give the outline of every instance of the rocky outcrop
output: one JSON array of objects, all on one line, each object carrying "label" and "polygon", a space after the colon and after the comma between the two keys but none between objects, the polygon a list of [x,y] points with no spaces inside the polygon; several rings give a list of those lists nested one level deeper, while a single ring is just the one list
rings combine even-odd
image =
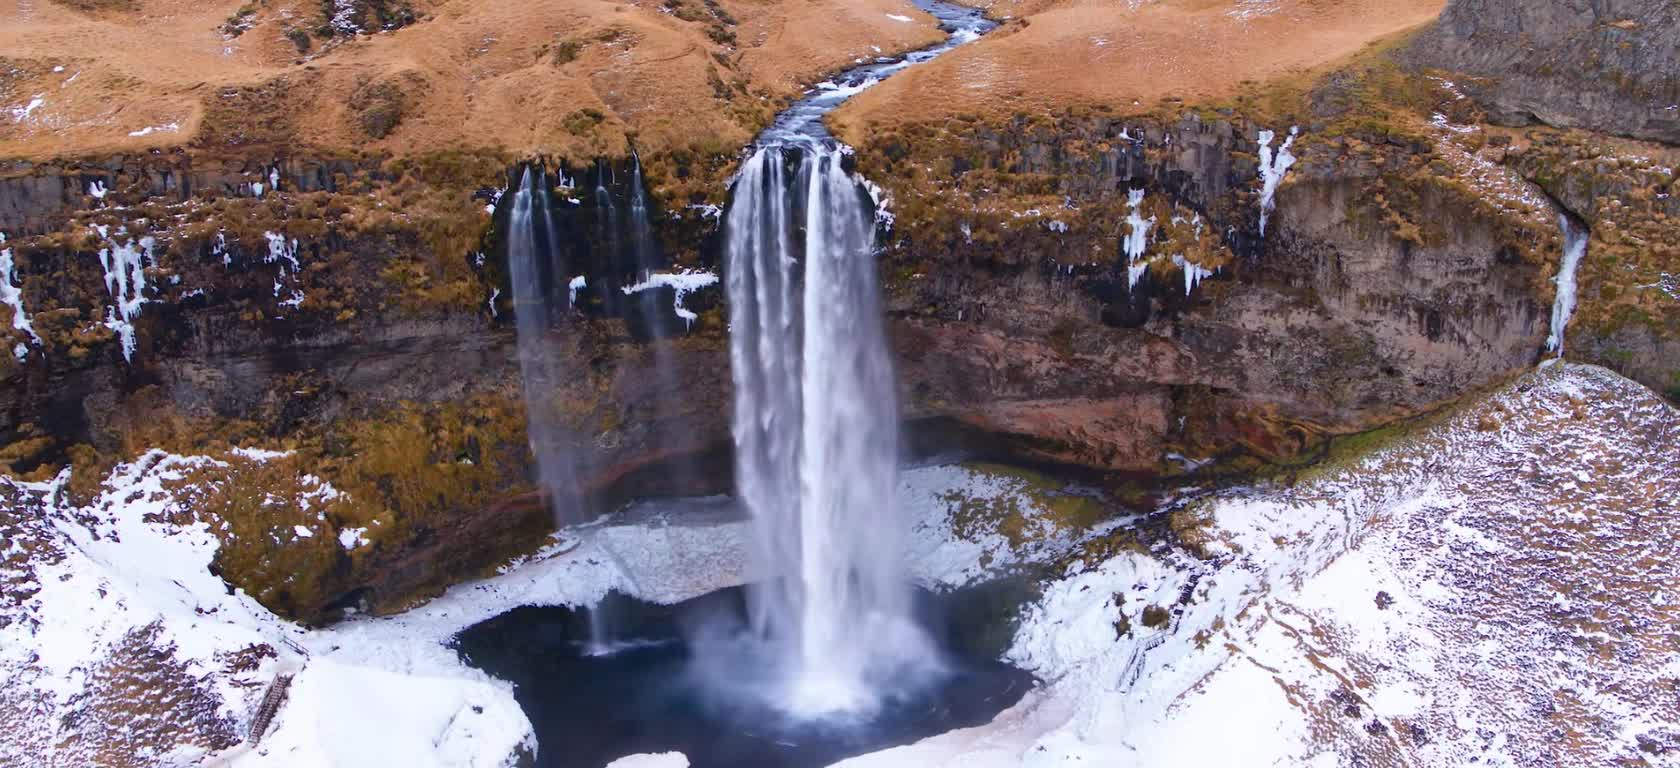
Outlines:
[{"label": "rocky outcrop", "polygon": [[[319,622],[347,607],[394,610],[537,545],[555,520],[548,501],[533,493],[510,290],[500,259],[494,199],[507,163],[493,155],[391,160],[222,159],[185,153],[17,165],[0,190],[0,208],[10,213],[11,282],[33,324],[33,335],[2,321],[6,354],[0,363],[0,460],[13,475],[48,477],[68,463],[82,476],[154,446],[184,451],[250,446],[291,450],[289,468],[240,479],[223,515],[257,543],[274,516],[258,502],[300,473],[324,476],[349,498],[334,514],[335,526],[371,530],[372,546],[351,559],[315,540],[279,541],[261,552],[227,541],[217,568],[225,577],[285,616]],[[689,295],[685,306],[703,314],[692,326],[675,318],[671,295],[652,290],[626,300],[620,290],[644,265],[624,264],[592,229],[601,216],[593,195],[579,194],[562,204],[569,243],[558,285],[573,273],[590,275],[590,285],[547,342],[574,375],[541,399],[565,415],[591,508],[609,509],[628,493],[710,493],[728,488],[726,463],[728,373],[722,324],[715,296]],[[598,175],[623,211],[629,168],[591,164],[565,172],[575,183],[595,187]],[[696,210],[658,216],[670,238],[704,238],[715,222]],[[681,376],[669,382],[649,375],[657,354]],[[688,158],[649,169],[650,178],[687,168]],[[692,260],[701,248],[684,240],[666,249]],[[654,335],[682,335],[653,348],[646,341]]]},{"label": "rocky outcrop", "polygon": [[1680,144],[1680,7],[1666,0],[1451,0],[1437,24],[1414,44],[1409,57],[1423,66],[1464,74],[1460,84],[1469,94],[1489,107],[1490,118],[1505,125],[1524,125],[1539,121],[1553,126],[1586,128],[1634,137]]},{"label": "rocky outcrop", "polygon": [[[1493,213],[1447,173],[1422,172],[1438,157],[1429,138],[1360,140],[1328,119],[1303,128],[1293,150],[1302,156],[1279,191],[1267,234],[1260,235],[1259,124],[1187,111],[1174,120],[1089,118],[976,129],[967,136],[917,136],[929,149],[888,142],[864,152],[865,172],[898,184],[889,292],[912,415],[945,415],[1019,438],[1043,458],[1149,473],[1170,472],[1209,456],[1289,461],[1312,455],[1329,436],[1370,428],[1430,409],[1534,363],[1546,333],[1545,259],[1556,249],[1549,205],[1535,195],[1541,211]],[[1124,251],[1132,209],[1151,220],[1142,259],[1130,260]],[[969,148],[947,175],[912,172],[952,145]]]},{"label": "rocky outcrop", "polygon": [[[860,142],[854,162],[891,199],[881,271],[904,406],[919,450],[940,433],[1011,454],[1157,477],[1310,460],[1332,439],[1423,413],[1534,363],[1546,336],[1551,274],[1561,247],[1554,203],[1595,206],[1595,238],[1616,231],[1614,193],[1523,165],[1544,146],[1483,136],[1449,85],[1437,89],[1440,119],[1365,102],[1394,90],[1384,70],[1333,77],[1282,112],[1173,105],[1134,117],[1099,112],[909,127]],[[215,157],[203,152],[13,166],[0,189],[0,214],[13,230],[19,290],[41,340],[6,330],[22,353],[1,359],[0,459],[20,475],[93,464],[157,445],[181,452],[238,443],[283,447],[354,500],[336,511],[339,528],[383,528],[353,559],[305,541],[264,553],[229,546],[223,574],[287,616],[323,621],[345,606],[397,609],[537,541],[552,519],[534,487],[500,227],[510,160],[492,153],[332,160]],[[542,341],[569,375],[533,400],[564,424],[595,508],[607,508],[624,495],[727,491],[729,428],[728,310],[717,290],[685,298],[694,323],[675,321],[668,294],[622,292],[650,264],[714,268],[725,159],[681,152],[643,158],[662,258],[629,257],[599,229],[615,218],[588,193],[599,185],[627,211],[628,165],[574,161],[551,175],[563,252],[548,276],[562,295],[574,274],[588,279]],[[147,235],[156,242],[139,266],[148,287],[128,330],[118,320],[106,252]],[[280,588],[275,563],[311,577]],[[238,508],[223,517],[261,519],[262,509]]]}]

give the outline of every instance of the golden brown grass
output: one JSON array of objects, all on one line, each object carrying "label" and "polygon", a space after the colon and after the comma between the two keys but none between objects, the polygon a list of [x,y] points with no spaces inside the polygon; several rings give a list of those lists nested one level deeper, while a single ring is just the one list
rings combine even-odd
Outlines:
[{"label": "golden brown grass", "polygon": [[832,118],[839,136],[859,141],[867,131],[900,123],[938,121],[961,115],[1043,114],[1073,108],[1104,106],[1120,113],[1149,111],[1166,99],[1194,104],[1220,101],[1265,83],[1308,75],[1355,55],[1370,44],[1434,20],[1443,0],[1278,0],[1274,13],[1244,16],[1244,8],[1255,6],[1230,0],[1161,0],[1136,4],[1107,0],[1025,1],[993,3],[987,11],[995,17],[1014,16],[992,36],[904,74],[854,99]]},{"label": "golden brown grass", "polygon": [[[245,144],[299,145],[403,154],[472,147],[579,157],[623,152],[632,142],[647,151],[688,148],[711,152],[743,145],[800,86],[863,57],[922,46],[940,38],[931,20],[897,0],[824,0],[789,2],[676,0],[416,0],[417,22],[394,31],[354,37],[323,35],[319,0],[132,0],[130,12],[88,14],[57,3],[0,1],[0,109],[0,157],[66,156],[184,144],[199,136],[207,149],[225,148],[229,138],[247,134]],[[566,117],[587,109],[602,114],[594,126],[568,126]],[[44,102],[24,119],[10,119],[38,95]],[[889,19],[888,12],[915,17],[910,24]],[[235,17],[244,30],[233,36],[226,25]]]}]

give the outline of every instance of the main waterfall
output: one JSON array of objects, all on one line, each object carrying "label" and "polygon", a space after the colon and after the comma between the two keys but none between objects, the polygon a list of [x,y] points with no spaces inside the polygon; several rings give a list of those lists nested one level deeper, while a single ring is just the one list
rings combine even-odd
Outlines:
[{"label": "main waterfall", "polygon": [[995,26],[976,10],[935,0],[917,0],[917,6],[935,15],[950,35],[944,42],[899,59],[881,59],[849,70],[782,113],[759,140],[737,176],[724,226],[734,400],[733,430],[738,493],[754,520],[754,555],[760,581],[748,598],[751,643],[759,653],[768,652],[771,669],[757,692],[794,717],[873,712],[883,700],[931,682],[945,672],[938,648],[912,617],[911,592],[903,561],[901,519],[893,507],[898,465],[896,384],[886,347],[875,265],[875,209],[861,179],[843,168],[849,152],[828,134],[821,118],[849,98],[897,72],[976,39]]},{"label": "main waterfall", "polygon": [[869,710],[881,692],[938,669],[938,653],[912,619],[893,498],[897,471],[897,412],[894,379],[884,337],[875,271],[873,207],[859,180],[842,169],[843,154],[833,143],[760,146],[740,171],[725,225],[727,288],[731,311],[730,347],[735,391],[733,425],[739,493],[754,519],[761,583],[748,600],[752,631],[774,657],[778,705],[796,714]]}]

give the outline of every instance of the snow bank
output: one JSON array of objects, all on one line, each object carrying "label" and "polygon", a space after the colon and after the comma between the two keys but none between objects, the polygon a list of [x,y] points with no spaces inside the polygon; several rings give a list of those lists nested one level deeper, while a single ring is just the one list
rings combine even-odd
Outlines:
[{"label": "snow bank", "polygon": [[506,687],[493,682],[395,672],[368,666],[341,663],[329,655],[310,662],[291,684],[289,700],[267,740],[237,763],[242,766],[285,768],[300,766],[403,766],[407,768],[514,768],[521,753],[536,754],[535,735]]},{"label": "snow bank", "polygon": [[616,760],[609,764],[606,768],[688,768],[690,763],[684,754],[676,752],[667,753],[632,755]]},{"label": "snow bank", "polygon": [[1680,579],[1680,564],[1669,545],[1680,532],[1680,520],[1661,511],[1680,494],[1680,468],[1667,458],[1680,414],[1648,391],[1603,369],[1556,364],[1470,406],[1438,427],[1292,487],[1232,490],[1184,509],[1184,547],[1076,564],[1030,609],[1008,655],[1046,683],[988,725],[845,761],[845,766],[1049,766],[1356,765],[1372,761],[1425,765],[1636,764],[1680,741],[1680,694],[1670,685],[1680,634],[1680,606],[1662,590]]},{"label": "snow bank", "polygon": [[1049,503],[1052,492],[1070,500],[1083,492],[1076,487],[1050,491],[1032,488],[1029,476],[1015,469],[983,465],[953,465],[918,468],[901,473],[898,498],[906,516],[913,522],[906,552],[913,579],[931,588],[957,588],[999,577],[1022,565],[1054,561],[1081,542],[1131,523],[1131,519],[1111,519],[1086,529],[1060,522]]}]

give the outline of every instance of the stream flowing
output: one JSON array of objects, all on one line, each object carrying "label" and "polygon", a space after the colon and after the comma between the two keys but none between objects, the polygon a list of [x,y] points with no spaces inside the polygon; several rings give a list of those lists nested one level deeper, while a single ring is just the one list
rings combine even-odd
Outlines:
[{"label": "stream flowing", "polygon": [[748,594],[748,636],[699,648],[717,668],[719,681],[732,681],[747,657],[769,665],[770,673],[749,690],[795,718],[872,713],[888,698],[926,686],[943,674],[940,650],[911,616],[910,583],[904,572],[902,520],[892,503],[898,468],[896,384],[884,332],[876,269],[876,207],[864,180],[846,168],[850,150],[829,136],[821,118],[849,97],[908,67],[977,38],[992,26],[976,10],[935,2],[916,3],[940,18],[951,36],[939,45],[899,59],[881,59],[841,74],[783,113],[759,138],[736,178],[724,225],[726,282],[730,312],[737,487],[754,523],[754,560],[760,581]]}]

